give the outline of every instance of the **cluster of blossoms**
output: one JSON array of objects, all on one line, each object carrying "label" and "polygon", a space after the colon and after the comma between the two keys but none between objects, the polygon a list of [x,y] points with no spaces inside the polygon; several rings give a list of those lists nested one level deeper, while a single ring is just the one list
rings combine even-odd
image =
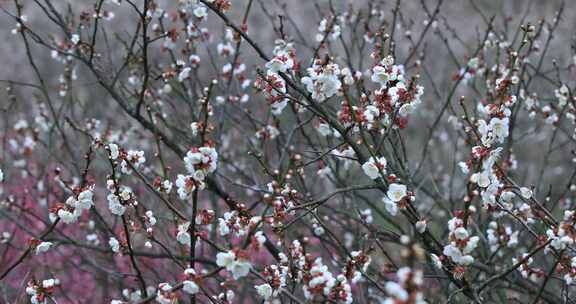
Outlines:
[{"label": "cluster of blossoms", "polygon": [[576,278],[576,257],[572,257],[571,259],[566,259],[568,260],[563,263],[562,263],[560,267],[560,271],[565,273],[563,278],[567,285],[571,285],[575,282]]},{"label": "cluster of blossoms", "polygon": [[336,277],[329,271],[327,266],[323,264],[321,258],[317,258],[312,262],[306,262],[304,266],[304,271],[302,275],[303,287],[305,299],[312,300],[319,296],[323,296],[328,299],[335,302],[348,304],[352,303],[352,297],[351,288],[345,276],[340,274]]},{"label": "cluster of blossoms", "polygon": [[[125,300],[126,301],[118,300],[114,300],[110,301],[110,304],[117,304],[136,303],[142,300],[143,296],[142,297],[142,292],[139,290],[135,290],[131,288],[126,288],[122,290],[122,295]],[[148,286],[147,290],[149,294],[152,294],[156,292],[155,288],[152,286]]]},{"label": "cluster of blossoms", "polygon": [[[474,258],[471,254],[476,248],[480,239],[478,236],[471,236],[466,228],[462,219],[465,213],[460,213],[461,217],[455,217],[448,221],[449,237],[449,244],[444,247],[443,254],[456,264],[462,266],[468,266],[474,262]],[[463,273],[463,269],[459,271]]]},{"label": "cluster of blossoms", "polygon": [[171,193],[173,187],[173,183],[169,180],[163,180],[158,176],[157,176],[154,181],[154,185],[157,191],[162,192],[160,193],[170,194],[170,191]]},{"label": "cluster of blossoms", "polygon": [[418,304],[426,304],[422,290],[424,283],[424,279],[423,272],[419,270],[414,270],[407,267],[402,267],[395,273],[399,282],[390,281],[385,284],[385,289],[389,296],[381,303],[386,304],[409,303]]},{"label": "cluster of blossoms", "polygon": [[545,122],[550,125],[557,124],[561,118],[565,118],[569,121],[571,126],[576,125],[576,109],[574,105],[574,99],[571,94],[570,90],[566,84],[562,84],[559,88],[554,91],[556,102],[551,104],[552,105],[547,105],[542,108],[542,113],[545,118]]},{"label": "cluster of blossoms", "polygon": [[[184,269],[183,280],[181,283],[182,289],[186,294],[193,295],[197,294],[200,290],[198,283],[199,278],[196,273],[194,269],[190,268]],[[156,293],[156,302],[163,304],[169,304],[174,303],[178,301],[178,297],[175,291],[176,287],[164,282],[159,284]],[[131,302],[136,302],[142,299],[139,293],[138,295],[131,297]],[[117,300],[118,304],[125,302],[118,301]],[[115,304],[114,301],[110,304]]]},{"label": "cluster of blossoms", "polygon": [[73,223],[77,221],[83,213],[84,210],[90,209],[93,205],[93,187],[87,187],[83,190],[77,189],[73,192],[78,193],[71,196],[66,200],[65,204],[61,204],[51,209],[50,218],[53,222],[58,218],[67,224]]},{"label": "cluster of blossoms", "polygon": [[484,65],[484,61],[480,57],[474,57],[469,59],[467,64],[464,68],[463,66],[454,77],[456,79],[461,78],[464,83],[472,83],[475,76],[483,74],[485,70]]},{"label": "cluster of blossoms", "polygon": [[268,301],[278,296],[282,289],[286,287],[286,280],[289,275],[289,270],[288,266],[282,265],[270,265],[265,267],[264,271],[262,273],[266,281],[266,283],[254,286],[258,294],[266,301]]},{"label": "cluster of blossoms", "polygon": [[35,281],[29,281],[26,288],[26,292],[30,297],[30,302],[33,304],[44,304],[48,303],[48,299],[50,299],[52,294],[57,286],[60,285],[60,281],[57,279],[47,279],[39,283]]},{"label": "cluster of blossoms", "polygon": [[294,71],[298,70],[296,59],[295,50],[292,43],[289,43],[283,40],[277,40],[275,43],[276,45],[273,52],[274,56],[266,65],[266,75],[260,75],[254,84],[255,88],[263,92],[272,109],[272,113],[277,116],[280,115],[288,103],[286,82],[282,76],[289,77],[287,75]]},{"label": "cluster of blossoms", "polygon": [[[516,74],[501,65],[495,65],[492,69],[496,76],[487,80],[487,84],[490,91],[494,96],[492,103],[484,102],[478,104],[477,111],[486,119],[477,119],[473,132],[477,140],[476,145],[472,147],[471,159],[466,162],[461,162],[459,166],[465,174],[469,174],[469,181],[481,190],[482,205],[490,211],[497,211],[499,202],[504,204],[513,198],[513,192],[503,190],[504,184],[501,180],[502,172],[498,161],[504,149],[496,145],[504,143],[509,136],[509,125],[511,112],[510,108],[516,103],[516,96],[508,94],[511,85],[519,83]],[[473,197],[467,197],[469,201]]]},{"label": "cluster of blossoms", "polygon": [[179,174],[175,183],[178,189],[177,191],[180,199],[185,200],[190,197],[194,190],[198,189],[201,190],[205,188],[205,177],[216,170],[218,162],[218,154],[214,148],[209,146],[204,146],[199,148],[193,148],[188,152],[184,158],[184,161],[188,174],[184,175]]},{"label": "cluster of blossoms", "polygon": [[267,140],[274,140],[280,133],[277,128],[271,125],[267,125],[256,132],[255,137],[258,140],[264,141]]},{"label": "cluster of blossoms", "polygon": [[332,41],[336,40],[340,37],[341,33],[341,26],[337,22],[337,18],[333,18],[330,20],[326,19],[322,19],[319,25],[318,30],[319,32],[316,37],[317,42],[322,42],[326,38]]},{"label": "cluster of blossoms", "polygon": [[292,187],[289,183],[281,184],[276,181],[274,181],[267,184],[267,188],[268,192],[264,197],[270,202],[274,212],[272,217],[273,221],[272,225],[282,225],[283,220],[289,215],[295,212],[290,210],[295,207],[297,202],[300,198],[298,191]]},{"label": "cluster of blossoms", "polygon": [[258,225],[261,221],[261,217],[257,216],[251,217],[245,215],[235,210],[224,213],[223,217],[218,219],[218,230],[221,236],[225,236],[231,234],[229,233],[234,232],[234,235],[238,237],[246,235],[250,230]]},{"label": "cluster of blossoms", "polygon": [[[179,243],[185,246],[190,246],[191,242],[190,225],[192,224],[189,222],[185,222],[180,224],[179,224],[177,228],[176,239]],[[195,224],[198,226],[206,226],[210,230],[211,226],[210,225],[214,218],[214,211],[208,210],[199,210],[199,211],[195,220]]]},{"label": "cluster of blossoms", "polygon": [[311,95],[312,99],[316,101],[321,102],[337,94],[342,86],[339,76],[341,75],[340,67],[336,63],[328,62],[318,59],[314,61],[313,66],[307,69],[308,76],[302,78],[301,81],[305,85],[307,90]]},{"label": "cluster of blossoms", "polygon": [[30,155],[34,151],[37,144],[37,134],[34,129],[32,125],[25,120],[19,120],[14,124],[13,129],[16,133],[17,136],[9,139],[8,143],[11,149],[16,153],[26,155]]},{"label": "cluster of blossoms", "polygon": [[362,168],[365,174],[370,178],[374,180],[382,176],[388,181],[392,182],[389,186],[386,195],[382,200],[387,211],[392,215],[396,215],[399,207],[404,209],[405,205],[404,200],[407,199],[412,201],[416,198],[407,190],[407,186],[396,182],[397,180],[396,176],[392,174],[393,175],[386,176],[386,167],[387,163],[384,157],[375,158],[371,157],[368,161],[363,164]]},{"label": "cluster of blossoms", "polygon": [[127,206],[134,206],[138,205],[135,195],[130,187],[124,186],[119,186],[116,180],[112,179],[107,179],[107,187],[110,192],[107,197],[108,207],[111,213],[118,216],[122,216],[126,212]]},{"label": "cluster of blossoms", "polygon": [[195,270],[191,268],[187,268],[184,272],[185,280],[182,282],[183,286],[183,291],[189,294],[197,294],[200,289],[198,285],[195,280],[196,280],[196,274]]},{"label": "cluster of blossoms", "polygon": [[191,238],[190,232],[189,231],[191,223],[190,222],[186,222],[179,225],[178,225],[177,229],[176,240],[181,244],[186,246],[190,246]]},{"label": "cluster of blossoms", "polygon": [[132,172],[131,167],[135,169],[139,169],[141,165],[145,163],[146,159],[144,155],[144,151],[129,150],[126,154],[127,155],[122,155],[123,160],[120,164],[122,173],[127,174],[131,174]]},{"label": "cluster of blossoms", "polygon": [[156,295],[156,301],[161,304],[169,304],[177,302],[178,300],[177,294],[173,291],[173,286],[168,283],[160,283],[157,290]]},{"label": "cluster of blossoms", "polygon": [[524,278],[531,279],[529,280],[535,281],[539,278],[543,277],[545,274],[544,270],[532,268],[530,266],[534,261],[532,257],[528,257],[528,253],[524,253],[520,259],[515,258],[512,258],[512,264],[516,265],[522,261],[523,262],[519,265],[521,266],[517,268],[518,273],[519,271],[521,275]]},{"label": "cluster of blossoms", "polygon": [[533,120],[536,116],[537,112],[539,108],[540,101],[537,93],[534,92],[530,94],[527,94],[525,90],[521,89],[518,96],[526,110],[529,111],[528,117]]},{"label": "cluster of blossoms", "polygon": [[236,280],[245,276],[248,275],[252,267],[250,262],[247,253],[239,250],[233,250],[226,252],[219,252],[216,257],[216,264],[221,267],[225,268],[229,272],[230,272],[235,280]]},{"label": "cluster of blossoms", "polygon": [[[407,118],[421,103],[421,97],[424,92],[423,86],[417,84],[415,79],[409,80],[405,78],[404,66],[394,64],[394,58],[388,55],[372,68],[372,73],[371,80],[381,87],[373,92],[373,96],[370,100],[366,95],[364,98],[366,104],[363,109],[353,108],[357,113],[357,119],[370,129],[378,125],[377,122],[386,127],[395,125],[401,128],[405,127],[407,123]],[[339,115],[341,120],[347,121],[351,121],[350,112],[350,108],[344,107]]]},{"label": "cluster of blossoms", "polygon": [[[267,300],[278,295],[279,291],[284,287],[287,278],[292,278],[299,282],[303,283],[303,291],[306,299],[313,301],[322,299],[337,303],[353,303],[352,290],[349,281],[351,279],[353,283],[358,283],[361,278],[361,274],[357,269],[366,270],[371,261],[370,257],[360,251],[353,251],[351,254],[353,259],[349,259],[342,273],[335,277],[323,263],[320,257],[313,259],[304,253],[304,248],[299,240],[294,240],[289,249],[290,263],[288,256],[281,252],[279,256],[281,262],[279,266],[274,265],[267,267],[264,273],[267,277],[267,284],[258,285],[256,288],[261,296]],[[294,268],[295,272],[289,272],[289,266]]]},{"label": "cluster of blossoms", "polygon": [[353,148],[349,146],[345,146],[339,149],[336,149],[331,152],[338,160],[342,162],[344,167],[347,169],[354,163],[353,160],[356,156],[356,154]]},{"label": "cluster of blossoms", "polygon": [[559,223],[557,227],[551,228],[546,231],[546,235],[550,243],[546,250],[553,248],[557,250],[563,250],[572,245],[576,242],[576,229],[574,225],[576,222],[576,212],[568,210],[564,212],[564,220]]},{"label": "cluster of blossoms", "polygon": [[[501,246],[512,248],[518,245],[518,239],[519,231],[513,231],[512,227],[508,226],[505,226],[494,221],[489,223],[489,227],[486,232],[487,236],[486,236],[492,252],[497,252]],[[500,251],[499,254],[503,254]]]},{"label": "cluster of blossoms", "polygon": [[484,146],[489,148],[495,143],[503,143],[509,135],[509,118],[511,111],[506,107],[502,107],[500,110],[496,107],[489,107],[488,111],[490,111],[492,117],[488,123],[484,120],[478,120],[478,131],[481,137],[481,141]]},{"label": "cluster of blossoms", "polygon": [[[345,274],[346,278],[350,280],[353,285],[361,281],[362,277],[362,273],[367,271],[372,261],[371,257],[362,251],[351,251],[350,254],[352,258],[347,260],[346,266],[343,272]],[[358,269],[362,269],[362,272],[360,271]]]}]

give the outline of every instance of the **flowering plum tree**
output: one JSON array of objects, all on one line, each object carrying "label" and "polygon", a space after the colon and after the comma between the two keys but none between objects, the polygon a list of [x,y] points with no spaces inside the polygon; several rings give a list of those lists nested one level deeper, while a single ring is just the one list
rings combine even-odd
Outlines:
[{"label": "flowering plum tree", "polygon": [[89,1],[1,0],[8,42],[20,50],[14,57],[22,69],[2,77],[0,169],[0,300],[6,303],[420,303],[573,303],[576,299],[576,229],[574,148],[576,143],[575,50],[572,19],[564,17],[574,3],[526,1],[518,18],[498,14],[488,5],[472,0],[456,5],[448,1],[242,0],[93,0]]}]

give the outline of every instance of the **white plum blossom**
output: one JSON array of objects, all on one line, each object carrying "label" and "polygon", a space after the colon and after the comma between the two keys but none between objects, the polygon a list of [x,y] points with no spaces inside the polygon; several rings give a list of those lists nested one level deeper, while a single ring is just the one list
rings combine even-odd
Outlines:
[{"label": "white plum blossom", "polygon": [[155,216],[154,215],[153,211],[149,210],[145,212],[146,219],[149,226],[154,226],[156,224],[157,220]]},{"label": "white plum blossom", "polygon": [[257,242],[259,246],[263,246],[266,241],[266,238],[263,232],[261,231],[257,231],[254,235],[254,237]]},{"label": "white plum blossom", "polygon": [[233,278],[236,280],[247,275],[250,271],[251,267],[252,267],[249,261],[244,258],[239,256],[233,251],[229,251],[227,252],[219,252],[216,256],[216,264],[221,267],[223,267],[232,274]]},{"label": "white plum blossom", "polygon": [[69,224],[75,222],[82,215],[83,211],[91,208],[93,204],[93,188],[89,187],[84,190],[77,195],[79,196],[70,196],[66,201],[67,208],[58,210],[57,215],[64,223]]},{"label": "white plum blossom", "polygon": [[215,171],[217,167],[218,161],[218,154],[215,149],[211,147],[205,146],[187,152],[186,156],[184,158],[184,162],[187,170],[194,180],[198,182],[203,182],[206,175]]},{"label": "white plum blossom", "polygon": [[47,299],[52,295],[53,290],[56,286],[60,285],[60,281],[57,279],[48,279],[43,281],[39,284],[33,280],[28,282],[27,286],[25,290],[30,297],[30,303],[35,304],[47,304]]},{"label": "white plum blossom", "polygon": [[340,72],[339,65],[332,63],[321,65],[314,64],[311,68],[307,68],[308,76],[302,78],[302,82],[307,88],[308,92],[312,94],[312,99],[321,102],[337,94],[342,85],[339,79]]},{"label": "white plum blossom", "polygon": [[557,250],[565,250],[568,246],[572,246],[575,242],[574,234],[570,231],[573,230],[574,216],[575,215],[574,211],[566,210],[564,213],[564,220],[555,228],[551,228],[547,229],[546,233],[548,240],[550,243],[545,250],[545,253],[549,251],[551,247]]},{"label": "white plum blossom", "polygon": [[443,254],[448,257],[455,263],[459,265],[463,265],[465,266],[469,265],[474,262],[474,258],[470,255],[464,254],[461,250],[461,249],[453,245],[448,245],[444,247]]},{"label": "white plum blossom", "polygon": [[77,221],[81,213],[80,209],[76,209],[72,212],[64,209],[60,209],[57,213],[57,215],[64,223],[69,224],[73,223]]},{"label": "white plum blossom", "polygon": [[186,280],[182,282],[183,286],[182,288],[184,292],[188,293],[189,294],[195,294],[199,292],[199,287],[194,281]]},{"label": "white plum blossom", "polygon": [[481,140],[483,145],[487,147],[491,147],[495,143],[503,143],[509,135],[509,118],[507,117],[502,118],[494,117],[487,124],[485,120],[478,120],[478,131],[481,136]]},{"label": "white plum blossom", "polygon": [[430,257],[435,268],[436,267],[438,269],[442,269],[443,266],[442,261],[436,254],[430,254]]},{"label": "white plum blossom", "polygon": [[479,187],[484,188],[488,187],[490,185],[491,181],[491,173],[486,171],[484,171],[479,173],[475,173],[470,177],[470,181],[474,183],[478,184]]},{"label": "white plum blossom", "polygon": [[193,11],[194,16],[200,19],[205,18],[207,15],[207,9],[206,7],[202,5],[198,5]]},{"label": "white plum blossom", "polygon": [[323,41],[325,36],[329,39],[331,40],[335,40],[339,38],[341,34],[341,29],[340,25],[338,25],[334,19],[329,22],[327,19],[322,19],[318,28],[319,33],[316,36],[316,40],[319,42]]},{"label": "white plum blossom", "polygon": [[170,284],[166,283],[159,283],[156,297],[156,301],[161,304],[172,304],[177,299],[173,297],[175,296],[172,292],[173,287]]},{"label": "white plum blossom", "polygon": [[110,159],[115,160],[119,157],[119,149],[118,145],[112,143],[108,145],[110,155]]},{"label": "white plum blossom", "polygon": [[372,223],[373,221],[372,210],[370,209],[360,210],[360,215],[366,223]]},{"label": "white plum blossom", "polygon": [[234,236],[243,236],[248,234],[251,226],[255,226],[261,221],[261,217],[257,216],[253,217],[248,220],[247,221],[245,217],[241,217],[237,211],[233,210],[234,211],[225,212],[222,217],[218,219],[218,231],[221,236],[227,236],[230,232],[234,232]]},{"label": "white plum blossom", "polygon": [[386,283],[385,287],[386,291],[388,294],[402,302],[407,301],[409,296],[407,291],[399,284],[395,282],[390,281]]},{"label": "white plum blossom", "polygon": [[377,107],[372,105],[367,105],[363,113],[364,118],[367,122],[367,128],[370,129],[372,128],[372,125],[375,121],[380,115],[380,111]]},{"label": "white plum blossom", "polygon": [[83,191],[79,194],[77,199],[73,205],[75,208],[86,209],[90,209],[93,205],[93,190],[90,188]]},{"label": "white plum blossom", "polygon": [[397,215],[398,209],[397,203],[391,200],[387,197],[383,197],[382,201],[383,201],[385,209],[389,213],[393,216]]},{"label": "white plum blossom", "polygon": [[376,158],[372,157],[369,160],[362,165],[362,168],[364,172],[369,178],[373,179],[377,179],[380,175],[380,170],[384,174],[386,173],[386,169],[387,163],[386,159],[383,157]]},{"label": "white plum blossom", "polygon": [[306,299],[312,299],[315,293],[319,292],[316,287],[323,286],[321,290],[321,295],[328,296],[332,288],[336,284],[336,280],[331,272],[329,271],[327,266],[322,263],[322,259],[320,257],[315,259],[309,272],[311,278],[303,287],[304,295]]},{"label": "white plum blossom", "polygon": [[197,136],[200,129],[200,124],[197,122],[192,122],[190,126],[192,133],[193,136]]},{"label": "white plum blossom", "polygon": [[178,226],[178,230],[176,238],[179,243],[186,246],[190,246],[191,239],[191,235],[188,231],[190,226],[190,222],[186,222]]},{"label": "white plum blossom", "polygon": [[266,302],[267,301],[272,297],[273,291],[272,287],[268,284],[262,284],[260,285],[256,285],[255,288],[259,296],[263,298]]},{"label": "white plum blossom", "polygon": [[555,96],[558,100],[558,105],[560,108],[564,107],[567,103],[570,94],[569,89],[566,85],[567,84],[562,84],[562,86],[554,91]]},{"label": "white plum blossom", "polygon": [[523,198],[528,200],[532,198],[533,194],[532,190],[529,188],[525,187],[521,187],[520,189],[520,193]]},{"label": "white plum blossom", "polygon": [[380,84],[381,85],[386,85],[389,80],[390,76],[386,68],[387,67],[380,66],[378,65],[373,68],[372,72],[373,72],[371,79],[372,81]]},{"label": "white plum blossom", "polygon": [[387,197],[392,201],[397,203],[398,202],[402,200],[407,194],[407,188],[405,185],[401,184],[393,183],[394,184],[390,184],[387,193]]},{"label": "white plum blossom", "polygon": [[36,246],[36,248],[35,252],[37,255],[48,251],[52,246],[54,244],[51,242],[42,242]]},{"label": "white plum blossom", "polygon": [[116,195],[112,193],[107,196],[108,204],[109,209],[111,213],[118,216],[122,216],[126,210],[126,207],[121,203],[120,198]]},{"label": "white plum blossom", "polygon": [[488,242],[490,246],[490,250],[496,253],[501,246],[505,246],[511,248],[518,244],[518,237],[519,231],[513,231],[510,226],[506,226],[500,225],[497,222],[493,221],[489,223],[489,227],[486,231],[487,237]]},{"label": "white plum blossom", "polygon": [[427,224],[426,220],[421,220],[415,223],[415,227],[417,231],[417,232],[421,234],[425,232],[427,228]]},{"label": "white plum blossom", "polygon": [[274,74],[280,73],[284,73],[288,72],[294,68],[294,49],[291,43],[287,43],[283,40],[276,40],[276,46],[274,50],[274,56],[266,65],[268,72]]},{"label": "white plum blossom", "polygon": [[80,41],[80,36],[77,34],[73,34],[70,39],[70,40],[73,45],[77,45]]},{"label": "white plum blossom", "polygon": [[386,86],[389,81],[397,81],[402,82],[404,79],[404,67],[401,65],[394,65],[394,58],[391,56],[387,56],[377,65],[372,68],[372,73],[371,80],[376,83],[380,84],[382,86]]},{"label": "white plum blossom", "polygon": [[196,54],[191,54],[189,58],[189,62],[192,68],[197,68],[201,62],[201,57]]},{"label": "white plum blossom", "polygon": [[217,254],[217,262],[216,262],[218,266],[227,268],[231,265],[232,265],[235,260],[236,256],[234,252],[232,251],[228,251],[230,252],[221,252]]},{"label": "white plum blossom", "polygon": [[397,270],[396,275],[398,279],[398,282],[390,281],[386,282],[384,287],[388,297],[381,303],[385,304],[404,303],[426,304],[422,290],[424,286],[424,280],[422,271],[409,268],[410,267],[402,267]]},{"label": "white plum blossom", "polygon": [[502,143],[505,141],[509,134],[509,119],[510,118],[507,117],[503,118],[492,118],[490,121],[490,128],[492,131],[495,137],[498,142]]},{"label": "white plum blossom", "polygon": [[119,253],[120,251],[120,244],[118,240],[114,237],[110,237],[109,241],[108,243],[111,249],[114,253]]},{"label": "white plum blossom", "polygon": [[179,174],[175,183],[177,190],[178,195],[181,200],[185,200],[190,197],[190,196],[196,188],[196,183],[192,176],[188,175],[183,175]]},{"label": "white plum blossom", "polygon": [[328,136],[334,133],[333,132],[333,131],[329,124],[325,123],[319,123],[316,129],[322,136]]},{"label": "white plum blossom", "polygon": [[278,74],[272,71],[273,70],[268,70],[266,76],[257,78],[254,86],[263,92],[272,109],[272,115],[279,116],[288,103],[286,84],[285,80]]},{"label": "white plum blossom", "polygon": [[355,81],[355,78],[361,78],[361,72],[353,73],[352,72],[349,68],[345,68],[341,70],[341,74],[343,78],[344,84],[349,85],[353,85]]},{"label": "white plum blossom", "polygon": [[[132,172],[131,167],[138,169],[141,165],[145,163],[146,159],[143,151],[129,150],[126,155],[126,159],[121,162],[121,169],[122,173],[127,174],[131,174]],[[127,163],[129,162],[130,164]]]},{"label": "white plum blossom", "polygon": [[217,51],[220,56],[228,57],[229,56],[233,56],[235,53],[235,49],[233,45],[229,42],[225,43],[227,44],[219,43],[217,46]]},{"label": "white plum blossom", "polygon": [[184,82],[187,78],[188,80],[191,70],[191,68],[190,67],[186,67],[181,70],[181,71],[178,75],[178,81],[180,82]]}]

